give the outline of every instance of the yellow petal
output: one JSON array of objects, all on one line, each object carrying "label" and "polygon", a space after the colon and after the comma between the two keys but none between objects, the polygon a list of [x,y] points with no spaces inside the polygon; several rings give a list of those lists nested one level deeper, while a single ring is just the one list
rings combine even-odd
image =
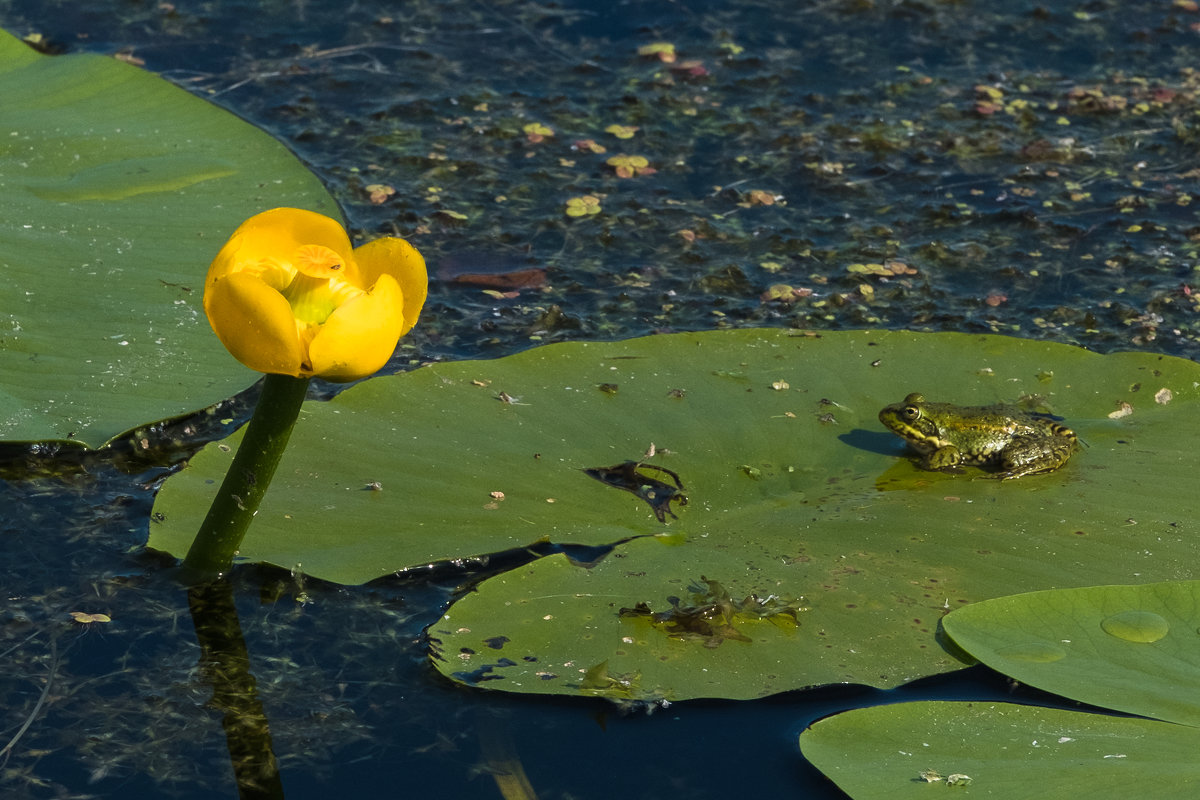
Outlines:
[{"label": "yellow petal", "polygon": [[321,245],[309,244],[299,248],[292,257],[292,265],[306,276],[328,280],[342,277],[344,257],[332,249]]},{"label": "yellow petal", "polygon": [[370,292],[382,275],[390,275],[397,283],[403,302],[403,324],[399,335],[403,336],[415,325],[427,297],[428,283],[425,261],[419,252],[405,240],[394,237],[385,237],[367,243],[355,249],[354,254],[360,274],[363,288]]},{"label": "yellow petal", "polygon": [[223,344],[235,358],[248,367],[260,372],[300,376],[304,354],[290,305],[282,295],[259,278],[250,275],[234,273],[211,281],[204,294],[204,307],[212,327]]},{"label": "yellow petal", "polygon": [[243,222],[218,254],[209,271],[209,281],[222,275],[266,262],[290,259],[300,248],[314,245],[329,249],[341,257],[347,273],[344,279],[353,281],[356,277],[351,268],[352,250],[348,236],[339,222],[327,216],[306,210],[285,207],[273,209],[256,215]]},{"label": "yellow petal", "polygon": [[344,304],[334,311],[316,334],[309,346],[309,355],[313,375],[335,382],[348,382],[369,376],[386,364],[407,326],[404,318],[405,302],[399,284],[391,275],[385,274],[378,278],[372,291]]}]

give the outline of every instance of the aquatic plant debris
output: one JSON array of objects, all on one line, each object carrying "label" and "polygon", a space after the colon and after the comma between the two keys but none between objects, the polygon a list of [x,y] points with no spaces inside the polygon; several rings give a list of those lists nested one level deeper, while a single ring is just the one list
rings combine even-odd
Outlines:
[{"label": "aquatic plant debris", "polygon": [[699,641],[707,648],[716,648],[729,639],[750,644],[754,639],[739,630],[738,620],[768,620],[787,629],[797,627],[802,608],[799,601],[788,601],[773,595],[762,597],[752,593],[738,602],[720,582],[701,576],[700,583],[688,586],[689,596],[687,602],[676,596],[667,597],[668,609],[654,612],[649,603],[641,602],[631,608],[620,608],[619,616],[626,619],[645,619],[669,637],[686,641]]}]

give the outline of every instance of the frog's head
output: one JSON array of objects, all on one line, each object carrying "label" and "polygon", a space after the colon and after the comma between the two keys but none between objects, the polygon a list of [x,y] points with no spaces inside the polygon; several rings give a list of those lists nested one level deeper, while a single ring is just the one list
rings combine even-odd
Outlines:
[{"label": "frog's head", "polygon": [[938,447],[940,442],[937,422],[928,415],[925,399],[921,393],[910,393],[902,402],[886,406],[879,413],[879,418],[883,425],[916,447]]}]

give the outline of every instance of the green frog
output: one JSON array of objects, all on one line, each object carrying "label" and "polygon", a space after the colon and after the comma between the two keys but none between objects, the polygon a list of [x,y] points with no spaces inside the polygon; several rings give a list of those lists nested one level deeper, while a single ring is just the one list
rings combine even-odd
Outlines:
[{"label": "green frog", "polygon": [[922,455],[921,466],[931,470],[953,470],[961,465],[993,466],[999,468],[998,478],[1011,479],[1059,468],[1070,458],[1076,447],[1077,437],[1071,429],[1043,415],[1026,412],[1006,404],[969,407],[949,403],[927,402],[921,393],[911,393],[900,403],[890,405],[879,411],[879,419],[889,430],[906,440],[913,450]]}]

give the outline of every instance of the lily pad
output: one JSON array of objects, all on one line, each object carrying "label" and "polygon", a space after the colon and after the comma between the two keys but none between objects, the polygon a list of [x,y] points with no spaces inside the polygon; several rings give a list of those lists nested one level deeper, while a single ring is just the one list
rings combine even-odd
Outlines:
[{"label": "lily pad", "polygon": [[1182,581],[1130,586],[1101,586],[1033,592],[972,604],[945,617],[944,628],[958,645],[987,665],[1022,682],[1081,702],[1200,727],[1200,616],[1200,581]]},{"label": "lily pad", "polygon": [[[939,620],[950,609],[1015,591],[1181,577],[1193,562],[1191,537],[1177,524],[1188,516],[1186,487],[1200,457],[1188,438],[1199,426],[1200,366],[1181,359],[1130,353],[1103,356],[1068,346],[993,336],[857,331],[810,336],[776,329],[665,335],[614,343],[563,343],[492,361],[439,364],[358,384],[327,403],[309,403],[240,555],[344,583],[359,583],[396,570],[488,554],[541,541],[604,545],[632,538],[596,565],[576,565],[560,554],[481,582],[430,629],[437,667],[456,680],[510,691],[601,695],[650,700],[707,696],[749,698],[816,684],[854,682],[887,687],[963,665],[934,640]],[[1008,481],[991,480],[978,468],[954,475],[921,471],[877,421],[877,410],[919,389],[931,399],[977,404],[1037,395],[1043,409],[1062,415],[1088,446],[1055,472]],[[212,444],[165,484],[156,502],[149,546],[183,555],[237,442]],[[672,501],[662,523],[640,491],[598,480],[584,470],[622,471],[641,462],[633,479],[674,487],[675,473],[688,502]]]},{"label": "lily pad", "polygon": [[294,156],[266,133],[149,73],[111,58],[93,55],[43,56],[0,30],[0,214],[6,222],[0,229],[0,390],[0,438],[14,442],[57,440],[96,448],[141,425],[207,407],[248,387],[258,377],[229,356],[210,330],[200,305],[206,267],[230,232],[252,213],[287,204],[337,215],[336,203]]},{"label": "lily pad", "polygon": [[899,800],[947,795],[982,796],[1004,800],[1043,800],[1047,798],[1112,797],[1192,798],[1200,776],[1195,754],[1200,744],[1200,730],[1161,722],[1003,703],[955,702],[911,702],[853,710],[817,722],[800,736],[802,754],[855,800]]}]

